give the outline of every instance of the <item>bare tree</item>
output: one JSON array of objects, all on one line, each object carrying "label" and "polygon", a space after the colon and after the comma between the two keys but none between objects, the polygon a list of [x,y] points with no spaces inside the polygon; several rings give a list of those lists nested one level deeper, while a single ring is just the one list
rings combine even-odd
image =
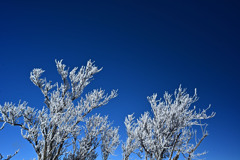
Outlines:
[{"label": "bare tree", "polygon": [[[99,115],[94,115],[90,118],[86,117],[91,111],[104,105],[117,96],[117,90],[112,90],[110,94],[105,94],[104,90],[100,89],[95,89],[84,96],[81,96],[85,87],[89,84],[92,79],[93,75],[102,70],[96,67],[91,60],[88,61],[86,66],[83,66],[79,69],[76,67],[69,72],[69,68],[66,70],[66,65],[62,64],[62,60],[56,62],[57,69],[62,79],[62,83],[56,83],[52,85],[51,81],[47,81],[46,78],[40,78],[44,70],[37,68],[32,71],[30,75],[31,80],[42,92],[45,98],[45,106],[40,110],[27,106],[26,102],[21,103],[20,101],[18,105],[11,103],[6,103],[2,106],[0,106],[0,122],[8,123],[8,124],[21,127],[22,136],[29,141],[37,154],[39,160],[58,160],[63,155],[70,156],[67,152],[68,147],[75,147],[74,151],[71,155],[85,157],[82,159],[95,159],[96,155],[95,151],[96,147],[101,146],[104,157],[107,159],[108,155],[112,154],[119,142],[118,129],[110,127],[110,125],[106,117],[104,118]],[[78,141],[78,149],[77,146],[76,141]],[[81,137],[83,139],[76,140]],[[97,138],[100,136],[100,140]]]},{"label": "bare tree", "polygon": [[[163,100],[161,99],[157,100],[157,94],[153,94],[153,96],[147,98],[150,104],[152,109],[152,113],[146,112],[135,122],[133,115],[129,115],[125,120],[125,125],[127,129],[127,134],[128,136],[125,144],[122,145],[123,153],[123,159],[128,160],[131,153],[137,153],[141,158],[144,156],[146,160],[149,159],[153,159],[160,160],[164,159],[173,160],[177,160],[182,153],[186,160],[190,160],[206,153],[201,153],[195,154],[196,149],[197,149],[202,141],[207,137],[208,133],[206,129],[207,124],[202,124],[200,120],[211,118],[215,116],[215,112],[208,116],[206,112],[209,108],[201,110],[197,114],[195,105],[191,110],[191,105],[198,100],[197,94],[195,89],[195,93],[192,97],[186,93],[186,89],[182,89],[181,86],[174,93],[174,101],[171,95],[165,92]],[[196,137],[197,135],[196,130],[192,130],[194,126],[199,126],[202,130],[202,137],[198,141]],[[191,143],[192,141],[195,136],[195,143]]]}]

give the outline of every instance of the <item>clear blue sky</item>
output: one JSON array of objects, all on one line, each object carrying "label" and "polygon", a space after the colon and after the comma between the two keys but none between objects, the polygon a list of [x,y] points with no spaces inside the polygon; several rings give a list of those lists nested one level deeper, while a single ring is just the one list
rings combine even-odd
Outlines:
[{"label": "clear blue sky", "polygon": [[[239,97],[240,67],[239,63],[240,53],[240,20],[240,4],[235,1],[180,1],[104,1],[79,1],[63,0],[53,1],[49,0],[33,1],[24,1],[1,0],[0,6],[0,102],[3,106],[5,101],[11,101],[17,103],[19,99],[27,101],[29,106],[42,108],[43,104],[43,98],[38,88],[33,85],[29,79],[29,73],[35,67],[40,67],[46,70],[45,76],[49,79],[55,81],[59,79],[55,66],[54,59],[64,59],[64,63],[71,67],[84,65],[90,59],[94,60],[99,67],[103,67],[103,71],[96,75],[94,81],[88,86],[89,90],[95,88],[102,88],[107,90],[119,89],[119,96],[106,105],[96,111],[107,116],[114,121],[114,126],[120,126],[121,140],[125,139],[125,128],[123,123],[125,116],[134,112],[136,117],[145,111],[150,111],[150,106],[145,98],[155,92],[162,96],[165,91],[173,92],[180,84],[192,94],[196,87],[200,98],[197,104],[198,108],[206,108],[210,103],[212,106],[211,111],[217,112],[216,117],[208,121],[209,125],[208,129],[210,134],[204,142],[199,150],[208,150],[207,159],[214,160],[224,160],[228,159],[235,160],[239,158],[240,130],[240,114]],[[7,126],[0,134],[0,152],[6,155],[12,153],[19,148],[20,152],[14,159],[23,159],[28,160],[35,156],[31,145],[21,137],[19,128]],[[117,152],[118,156],[112,159],[121,159],[119,147]]]}]

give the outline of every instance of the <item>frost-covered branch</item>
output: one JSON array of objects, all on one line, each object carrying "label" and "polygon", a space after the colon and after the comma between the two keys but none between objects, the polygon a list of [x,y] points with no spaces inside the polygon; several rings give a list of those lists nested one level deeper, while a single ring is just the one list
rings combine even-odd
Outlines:
[{"label": "frost-covered branch", "polygon": [[0,153],[0,160],[9,160],[15,156],[19,151],[18,149],[13,155],[7,155],[7,158],[4,159],[2,155]]},{"label": "frost-covered branch", "polygon": [[[125,122],[124,122],[126,127],[127,133],[127,138],[126,143],[122,145],[122,151],[123,149],[122,157],[123,155],[123,160],[128,160],[131,153],[135,153],[133,152],[138,149],[139,145],[139,141],[138,141],[134,138],[138,135],[136,135],[138,132],[139,127],[137,127],[137,125],[134,121],[134,119],[133,114],[131,115],[127,115],[129,116],[125,118]],[[139,155],[139,152],[136,153]]]},{"label": "frost-covered branch", "polygon": [[109,155],[114,153],[113,152],[116,148],[118,146],[119,142],[118,128],[114,128],[110,127],[107,116],[103,117],[99,115],[94,115],[89,118],[85,119],[85,127],[83,128],[84,132],[84,137],[83,137],[79,140],[78,141],[78,146],[77,144],[77,140],[78,139],[74,138],[72,143],[74,148],[72,152],[67,153],[64,158],[64,160],[68,160],[91,159],[96,159],[97,155],[96,150],[97,147],[101,146],[102,156],[104,160],[107,160]]},{"label": "frost-covered branch", "polygon": [[27,130],[29,129],[23,125],[25,124],[19,122],[20,117],[22,117],[27,110],[28,108],[26,107],[27,103],[25,102],[21,103],[20,101],[18,105],[19,106],[15,106],[15,104],[7,102],[2,107],[0,104],[0,114],[1,114],[0,118],[0,122],[3,122],[3,124],[1,128],[2,129],[6,123],[8,123],[14,126],[20,126],[22,129]]},{"label": "frost-covered branch", "polygon": [[[0,160],[9,160],[16,155],[19,151],[18,149],[13,155],[7,155],[7,158],[5,159],[3,159],[3,157],[1,153],[0,154]],[[2,127],[0,129],[1,131],[3,129],[6,123],[5,121],[2,125]]]}]

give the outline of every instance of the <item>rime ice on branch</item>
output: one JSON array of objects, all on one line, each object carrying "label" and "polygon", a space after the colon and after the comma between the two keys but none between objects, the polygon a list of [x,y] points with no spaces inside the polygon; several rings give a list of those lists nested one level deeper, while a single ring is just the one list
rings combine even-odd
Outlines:
[{"label": "rime ice on branch", "polygon": [[[3,159],[3,156],[0,152],[0,160],[9,160],[15,156],[19,151],[18,149],[14,154],[11,155],[7,155],[6,159]],[[0,128],[1,131],[4,127],[6,123],[5,121]]]},{"label": "rime ice on branch", "polygon": [[[119,143],[118,128],[111,127],[107,117],[102,117],[99,115],[94,115],[89,118],[87,116],[93,109],[101,107],[117,96],[117,90],[112,90],[110,94],[105,94],[105,91],[101,89],[96,89],[82,96],[83,90],[90,82],[95,74],[102,70],[96,67],[91,60],[88,61],[86,66],[82,66],[78,71],[77,67],[70,71],[66,67],[61,61],[56,61],[57,70],[62,79],[62,83],[57,83],[53,84],[45,78],[41,78],[41,76],[44,72],[44,70],[37,68],[32,71],[30,75],[31,81],[40,89],[43,94],[45,99],[44,101],[46,106],[39,110],[29,107],[26,102],[20,103],[16,105],[12,103],[6,103],[2,106],[0,106],[0,122],[7,123],[11,125],[21,127],[21,131],[23,138],[27,139],[34,149],[37,154],[39,160],[57,160],[64,156],[67,158],[74,160],[84,156],[84,159],[93,159],[97,157],[96,148],[100,146],[103,159],[107,159],[109,155],[113,153]],[[67,147],[73,146],[73,152],[67,152]],[[74,103],[77,99],[77,103]]]},{"label": "rime ice on branch", "polygon": [[[190,106],[198,100],[197,94],[195,89],[195,93],[192,97],[186,93],[186,89],[182,89],[181,86],[174,93],[174,100],[171,95],[165,92],[163,99],[157,99],[157,94],[153,94],[151,97],[147,97],[152,109],[152,113],[146,112],[135,122],[133,115],[129,115],[125,120],[125,124],[127,131],[128,136],[126,142],[122,145],[123,155],[123,160],[128,160],[131,154],[135,153],[141,158],[144,156],[146,160],[148,159],[161,160],[165,159],[172,160],[177,160],[181,154],[188,160],[194,159],[201,155],[205,154],[205,152],[196,154],[194,153],[200,144],[206,137],[208,133],[206,129],[207,124],[202,124],[200,120],[208,119],[214,117],[215,113],[210,114],[212,115],[207,115],[206,112],[209,108],[205,109],[201,111],[197,112],[195,106],[191,110]],[[196,134],[196,130],[192,130],[194,126],[200,126],[202,133],[202,137],[197,141]],[[191,143],[193,138],[195,138],[195,143]]]}]

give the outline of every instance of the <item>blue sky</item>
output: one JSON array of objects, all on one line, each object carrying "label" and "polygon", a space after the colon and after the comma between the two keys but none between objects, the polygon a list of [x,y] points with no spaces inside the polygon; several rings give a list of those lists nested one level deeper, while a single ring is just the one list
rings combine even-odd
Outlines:
[{"label": "blue sky", "polygon": [[[181,84],[191,95],[196,87],[198,90],[199,100],[196,105],[200,108],[206,108],[209,104],[213,105],[209,112],[214,111],[218,114],[208,121],[209,125],[208,129],[210,134],[199,149],[208,151],[206,158],[213,160],[237,159],[240,140],[239,135],[240,129],[239,124],[240,120],[239,111],[240,67],[239,63],[240,53],[239,36],[240,20],[239,2],[234,1],[157,1],[65,1],[61,0],[55,1],[25,1],[15,1],[9,0],[0,2],[0,102],[2,106],[6,100],[18,103],[19,99],[28,102],[29,106],[39,108],[43,106],[43,98],[39,90],[30,82],[29,73],[36,66],[46,70],[45,76],[50,80],[55,81],[59,80],[54,61],[56,59],[63,59],[65,64],[71,67],[84,65],[90,59],[94,60],[96,65],[104,69],[97,75],[87,89],[102,88],[109,92],[112,89],[119,89],[119,96],[103,107],[95,111],[108,116],[113,121],[115,126],[120,126],[121,139],[124,140],[126,135],[123,123],[125,116],[134,112],[136,117],[145,111],[150,111],[150,106],[145,98],[157,92],[160,96],[166,91],[172,92]],[[14,159],[29,159],[35,157],[32,147],[27,141],[20,136],[20,129],[8,125],[0,134],[0,152],[6,155],[12,153],[19,148],[20,152]],[[113,159],[121,159],[120,146]]]}]

